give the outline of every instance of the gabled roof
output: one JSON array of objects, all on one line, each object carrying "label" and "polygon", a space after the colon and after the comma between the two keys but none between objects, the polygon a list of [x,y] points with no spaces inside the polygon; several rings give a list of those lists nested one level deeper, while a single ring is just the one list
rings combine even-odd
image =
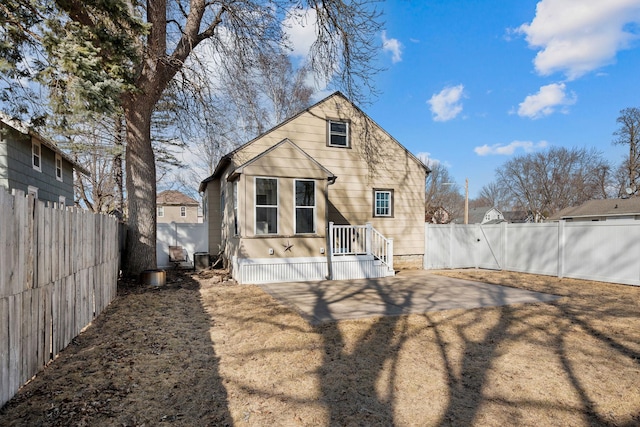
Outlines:
[{"label": "gabled roof", "polygon": [[191,206],[195,206],[200,205],[198,201],[190,197],[179,191],[175,190],[166,190],[157,194],[156,203],[159,205],[179,205],[183,206],[187,205]]},{"label": "gabled roof", "polygon": [[640,215],[640,197],[633,197],[628,199],[610,199],[590,200],[578,206],[566,208],[557,213],[549,218],[549,220],[557,220],[569,218],[592,217],[612,217],[619,216]]},{"label": "gabled roof", "polygon": [[[323,176],[331,180],[335,180],[336,176],[298,146],[287,138],[286,138],[236,168],[229,176],[228,180],[233,180],[235,176],[244,172],[248,168],[269,156],[274,152],[287,146],[291,147],[297,154],[299,159],[307,161],[307,165],[321,172]],[[297,177],[301,177],[300,175],[296,175]],[[293,160],[290,157],[289,160]]]},{"label": "gabled roof", "polygon": [[7,126],[24,135],[27,135],[37,139],[40,143],[58,154],[67,161],[79,172],[86,176],[90,176],[92,174],[76,161],[69,156],[60,149],[55,142],[47,139],[38,133],[34,131],[25,123],[17,119],[11,117],[5,113],[0,111],[0,121]]},{"label": "gabled roof", "polygon": [[334,97],[340,97],[349,103],[352,107],[378,127],[383,132],[393,141],[397,144],[419,165],[424,168],[427,174],[432,171],[414,155],[409,151],[383,128],[379,125],[343,94],[339,91],[337,91],[326,97],[266,131],[244,144],[222,157],[211,176],[203,180],[200,185],[199,190],[202,193],[206,188],[207,183],[216,179],[221,175],[226,168],[231,162],[232,157],[237,153],[261,138],[265,135],[296,119],[305,113],[309,112],[316,107],[326,102]]}]

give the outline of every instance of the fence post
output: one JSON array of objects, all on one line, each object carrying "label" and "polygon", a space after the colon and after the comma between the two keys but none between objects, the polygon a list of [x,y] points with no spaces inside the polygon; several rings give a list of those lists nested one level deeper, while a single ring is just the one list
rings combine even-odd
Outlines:
[{"label": "fence post", "polygon": [[564,277],[564,263],[565,241],[565,220],[560,220],[558,223],[558,270],[557,274],[560,279]]},{"label": "fence post", "polygon": [[367,255],[369,255],[373,253],[372,248],[372,241],[373,235],[372,231],[373,227],[372,228],[372,223],[368,222],[366,223],[365,242],[365,250]]},{"label": "fence post", "polygon": [[507,248],[508,240],[507,234],[508,230],[508,223],[504,221],[501,225],[502,241],[501,261],[500,270],[507,270],[507,260],[508,252]]}]

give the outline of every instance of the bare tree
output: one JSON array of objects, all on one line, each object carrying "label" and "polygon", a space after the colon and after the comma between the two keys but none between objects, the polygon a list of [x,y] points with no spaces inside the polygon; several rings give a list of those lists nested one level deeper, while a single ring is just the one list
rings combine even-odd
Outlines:
[{"label": "bare tree", "polygon": [[515,157],[497,169],[497,186],[512,200],[514,205],[531,212],[534,216],[535,221],[539,221],[566,207],[578,205],[588,200],[608,197],[607,190],[610,177],[610,167],[599,151],[585,149],[554,147],[547,151],[538,153],[532,153]]},{"label": "bare tree", "polygon": [[473,201],[472,206],[476,207],[487,206],[495,207],[499,209],[505,209],[509,207],[508,196],[506,191],[497,182],[493,181],[482,187],[478,198]]},{"label": "bare tree", "polygon": [[458,186],[453,180],[449,173],[448,169],[441,163],[431,163],[429,166],[431,171],[426,180],[425,211],[425,221],[438,224],[449,223],[455,218],[461,216],[463,209],[464,197],[460,194],[460,190]]},{"label": "bare tree", "polygon": [[[165,90],[197,46],[206,40],[212,40],[222,57],[239,58],[239,63],[249,64],[258,52],[269,52],[282,43],[283,37],[279,16],[293,5],[286,0],[272,2],[238,1],[206,2],[202,0],[191,0],[187,6],[180,1],[150,0],[141,8],[148,30],[148,36],[138,39],[134,55],[132,87],[123,87],[120,98],[126,122],[126,171],[129,223],[126,273],[132,275],[156,266],[155,248],[156,238],[155,202],[156,198],[156,178],[155,157],[151,141],[151,119],[155,106]],[[325,74],[327,81],[339,79],[348,95],[356,98],[362,94],[360,82],[367,83],[376,51],[373,36],[381,26],[376,21],[378,14],[367,0],[352,1],[348,4],[338,0],[320,1],[293,2],[294,8],[312,7],[316,12],[317,39],[312,48],[312,65],[315,71]],[[78,0],[72,0],[59,3],[73,22],[89,28],[102,25],[103,16],[86,13],[85,2]]]},{"label": "bare tree", "polygon": [[613,141],[613,144],[622,145],[628,145],[629,149],[629,154],[623,161],[622,166],[626,173],[627,177],[625,187],[631,189],[626,193],[634,195],[640,191],[640,109],[633,107],[631,108],[626,108],[620,111],[620,115],[616,121],[620,126],[618,130],[612,134],[616,137]]}]

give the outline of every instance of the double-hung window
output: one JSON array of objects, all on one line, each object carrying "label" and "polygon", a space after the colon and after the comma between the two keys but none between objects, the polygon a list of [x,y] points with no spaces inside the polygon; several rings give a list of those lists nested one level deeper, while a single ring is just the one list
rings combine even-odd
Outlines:
[{"label": "double-hung window", "polygon": [[316,209],[315,198],[315,182],[311,180],[295,180],[295,230],[296,234],[315,233],[315,213]]},{"label": "double-hung window", "polygon": [[164,206],[157,206],[157,217],[164,217]]},{"label": "double-hung window", "polygon": [[181,206],[180,209],[180,216],[182,217],[186,217],[186,206]]},{"label": "double-hung window", "polygon": [[328,145],[336,147],[349,147],[349,123],[344,121],[328,120],[328,132],[329,136]]},{"label": "double-hung window", "polygon": [[234,223],[234,234],[235,236],[239,236],[240,232],[239,228],[238,207],[238,180],[237,180],[233,182],[233,201]]},{"label": "double-hung window", "polygon": [[278,180],[273,178],[255,178],[255,234],[278,234]]},{"label": "double-hung window", "polygon": [[373,211],[374,217],[393,217],[393,190],[389,189],[374,189],[374,207]]},{"label": "double-hung window", "polygon": [[55,158],[55,170],[56,178],[57,180],[62,182],[63,181],[62,162],[62,158],[60,154],[56,153]]},{"label": "double-hung window", "polygon": [[33,141],[32,144],[32,163],[33,169],[37,170],[37,171],[41,172],[41,146],[39,142]]}]

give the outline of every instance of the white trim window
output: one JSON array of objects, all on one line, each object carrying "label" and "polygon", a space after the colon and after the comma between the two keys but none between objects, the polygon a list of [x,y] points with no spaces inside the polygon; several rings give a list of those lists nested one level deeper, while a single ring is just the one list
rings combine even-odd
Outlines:
[{"label": "white trim window", "polygon": [[295,180],[295,234],[311,234],[316,232],[316,228],[315,219],[316,215],[315,190],[315,181],[311,180]]},{"label": "white trim window", "polygon": [[160,217],[164,217],[164,206],[157,206],[157,217],[162,218]]},{"label": "white trim window", "polygon": [[38,188],[34,186],[29,185],[28,188],[27,194],[32,196],[35,198],[33,199],[38,199]]},{"label": "white trim window", "polygon": [[184,217],[183,218],[187,216],[186,206],[180,206],[180,217]]},{"label": "white trim window", "polygon": [[261,178],[255,177],[255,235],[268,234],[278,234],[278,180],[274,178]]},{"label": "white trim window", "polygon": [[374,217],[393,217],[393,190],[389,189],[374,189]]},{"label": "white trim window", "polygon": [[61,182],[63,182],[62,158],[60,154],[56,153],[55,156],[55,169],[56,179]]},{"label": "white trim window", "polygon": [[40,143],[34,140],[33,142],[32,140],[32,168],[38,171],[41,172],[41,147]]},{"label": "white trim window", "polygon": [[349,123],[345,121],[340,121],[328,120],[328,135],[329,133],[328,145],[334,147],[349,147]]},{"label": "white trim window", "polygon": [[239,236],[240,234],[239,220],[238,195],[238,180],[237,180],[233,182],[233,201],[234,223],[234,236]]}]

